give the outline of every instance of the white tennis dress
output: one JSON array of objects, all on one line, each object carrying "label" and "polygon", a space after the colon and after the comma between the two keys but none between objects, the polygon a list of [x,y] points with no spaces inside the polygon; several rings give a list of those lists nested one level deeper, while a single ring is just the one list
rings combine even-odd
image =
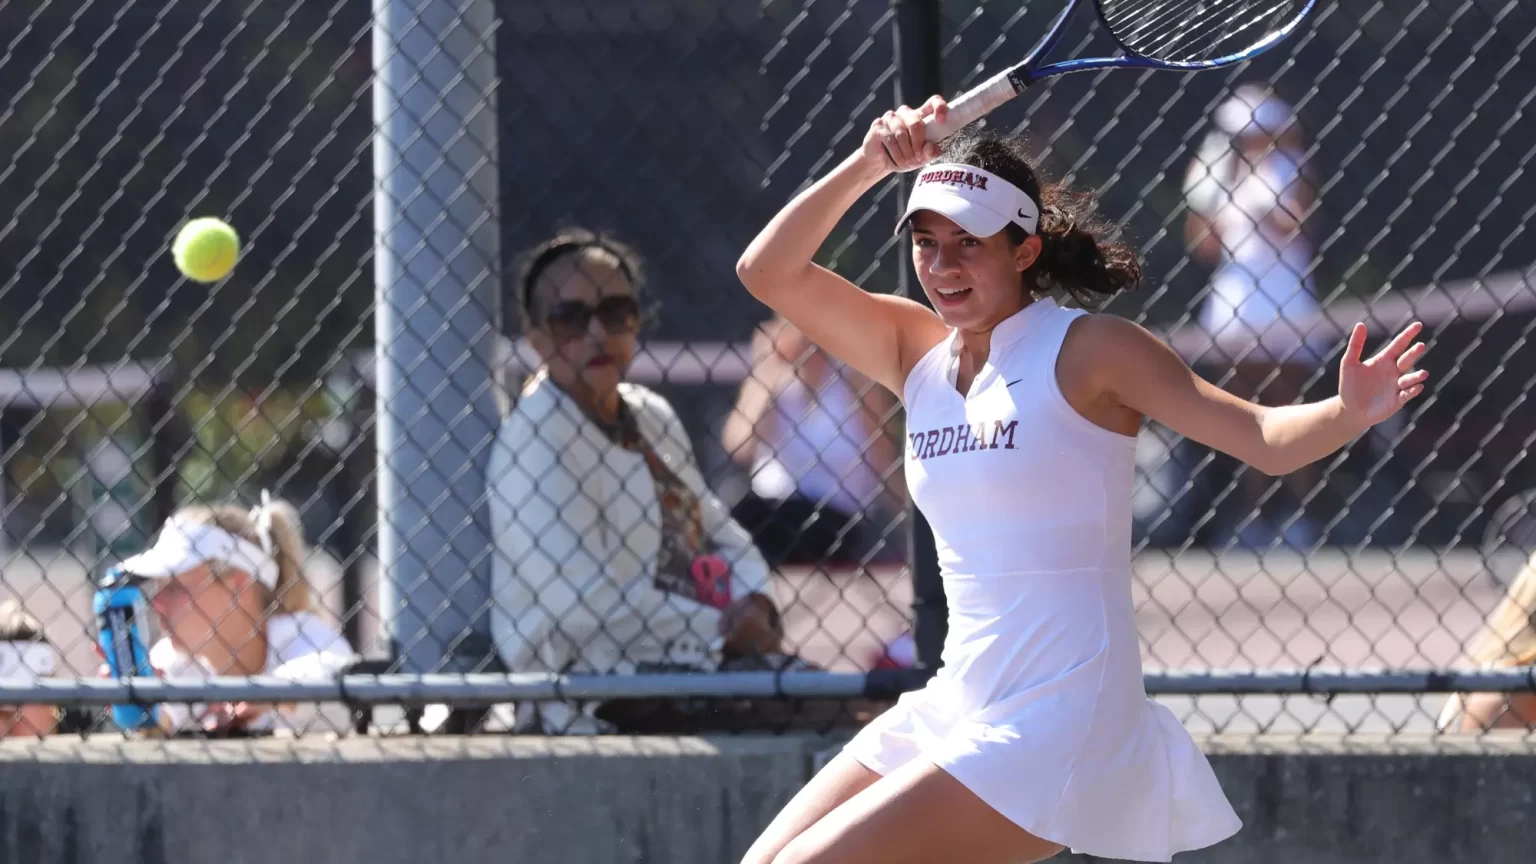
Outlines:
[{"label": "white tennis dress", "polygon": [[883,775],[918,757],[933,761],[1007,818],[1037,836],[1098,857],[1168,862],[1174,853],[1216,844],[1242,827],[1205,758],[1172,712],[1146,697],[1131,593],[1131,500],[1135,439],[1097,427],[1070,408],[1056,383],[1055,362],[1070,322],[1083,313],[1042,298],[1000,324],[993,330],[989,358],[964,398],[953,385],[959,344],[956,333],[930,351],[912,370],[903,389],[908,418],[906,469],[910,492],[934,531],[950,611],[942,668],[922,690],[904,694],[897,705],[862,729],[844,751]]}]

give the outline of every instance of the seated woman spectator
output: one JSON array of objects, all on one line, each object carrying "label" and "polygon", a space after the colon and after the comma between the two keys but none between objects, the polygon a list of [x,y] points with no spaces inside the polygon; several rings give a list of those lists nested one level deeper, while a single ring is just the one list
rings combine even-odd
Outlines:
[{"label": "seated woman spectator", "polygon": [[799,329],[776,316],[754,338],[754,366],[723,429],[723,448],[751,470],[751,490],[732,510],[734,518],[750,531],[771,565],[796,564],[858,565],[867,562],[886,547],[894,550],[899,544],[885,539],[879,526],[900,509],[901,487],[899,432],[887,429],[897,407],[891,394],[818,349]]},{"label": "seated woman spectator", "polygon": [[[492,628],[503,663],[513,672],[604,673],[703,670],[782,651],[779,611],[769,596],[769,569],[749,537],[706,486],[681,421],[665,398],[624,378],[637,349],[641,312],[641,261],[628,247],[576,228],[549,239],[527,253],[505,308],[521,310],[528,342],[541,360],[503,425],[490,459],[488,482],[494,547]],[[611,731],[602,705],[519,704],[517,729],[578,733]]]},{"label": "seated woman spectator", "polygon": [[[151,581],[146,590],[164,636],[150,647],[151,665],[167,679],[219,676],[268,675],[302,681],[324,681],[340,675],[358,656],[332,623],[316,613],[304,571],[305,551],[298,514],[286,503],[272,501],[264,492],[262,504],[251,510],[232,505],[186,507],[176,512],[159,531],[153,547],[121,563],[123,572]],[[168,732],[224,733],[294,731],[310,734],[343,731],[351,727],[350,711],[341,704],[275,705],[228,704],[160,705],[161,724]]]},{"label": "seated woman spectator", "polygon": [[[1522,667],[1536,665],[1536,555],[1532,555],[1472,641],[1467,652],[1470,660],[1482,669]],[[1536,692],[1513,692],[1506,693],[1453,694],[1444,707],[1438,721],[1440,731],[1480,732],[1500,728],[1536,730]]]},{"label": "seated woman spectator", "polygon": [[[26,613],[16,601],[0,602],[0,683],[27,684],[55,675],[57,666],[57,651],[45,638],[41,621]],[[55,731],[60,715],[55,706],[44,704],[24,704],[20,705],[0,705],[0,737],[39,737],[51,734]]]}]

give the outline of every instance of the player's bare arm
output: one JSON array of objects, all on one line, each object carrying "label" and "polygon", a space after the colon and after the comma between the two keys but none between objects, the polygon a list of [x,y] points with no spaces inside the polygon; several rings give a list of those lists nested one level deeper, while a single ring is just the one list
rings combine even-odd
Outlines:
[{"label": "player's bare arm", "polygon": [[1262,406],[1240,399],[1197,375],[1168,345],[1136,323],[1112,316],[1090,316],[1076,323],[1064,347],[1063,366],[1090,370],[1091,384],[1064,385],[1070,400],[1100,425],[1123,423],[1125,410],[1155,420],[1180,434],[1239,459],[1258,470],[1273,475],[1287,474],[1337,451],[1371,427],[1387,419],[1422,392],[1429,373],[1414,367],[1427,351],[1426,344],[1414,341],[1423,329],[1419,322],[1408,326],[1372,357],[1362,358],[1367,329],[1360,323],[1353,329],[1340,365],[1338,395],[1317,402],[1275,407]]},{"label": "player's bare arm", "polygon": [[889,112],[872,125],[860,149],[789,203],[754,239],[737,262],[737,275],[750,293],[802,330],[820,348],[899,395],[911,366],[949,332],[932,310],[905,298],[868,293],[812,260],[843,214],[870,189],[894,172],[916,168],[937,154],[936,145],[923,140],[925,128],[918,119],[945,111],[944,101],[936,96],[920,108]]}]

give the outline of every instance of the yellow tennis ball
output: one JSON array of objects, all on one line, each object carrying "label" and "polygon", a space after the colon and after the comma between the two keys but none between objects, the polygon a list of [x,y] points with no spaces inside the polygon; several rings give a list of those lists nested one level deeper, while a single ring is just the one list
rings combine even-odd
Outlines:
[{"label": "yellow tennis ball", "polygon": [[189,220],[177,234],[172,249],[174,260],[179,270],[191,280],[206,283],[215,282],[223,278],[233,269],[239,256],[240,244],[237,232],[225,222],[215,218],[204,217]]}]

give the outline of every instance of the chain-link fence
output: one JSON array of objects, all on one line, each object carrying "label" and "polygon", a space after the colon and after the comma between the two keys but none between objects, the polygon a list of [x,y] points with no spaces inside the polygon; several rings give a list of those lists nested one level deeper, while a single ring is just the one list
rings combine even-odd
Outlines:
[{"label": "chain-link fence", "polygon": [[[900,404],[819,352],[745,293],[732,270],[738,254],[784,201],[847,154],[896,95],[905,44],[938,48],[943,92],[957,93],[1026,51],[1056,10],[1045,3],[945,2],[940,26],[914,35],[910,4],[865,0],[435,3],[175,2],[149,8],[55,1],[0,5],[0,551],[5,699],[47,705],[0,716],[14,734],[113,727],[106,699],[196,698],[160,716],[179,728],[394,729],[403,704],[412,726],[578,732],[857,726],[935,657],[915,655],[913,588],[935,573],[903,484]],[[1526,399],[1535,304],[1525,232],[1532,194],[1532,12],[1510,1],[1394,1],[1323,5],[1286,43],[1248,65],[1209,74],[1090,72],[1042,83],[989,120],[1024,132],[1047,172],[1092,190],[1145,258],[1144,285],[1108,308],[1158,331],[1205,377],[1266,404],[1332,395],[1345,327],[1365,320],[1377,340],[1414,317],[1427,322],[1433,389],[1391,422],[1308,470],[1270,479],[1152,425],[1137,444],[1135,594],[1149,687],[1198,730],[1434,730],[1453,689],[1511,689],[1532,661],[1532,412]],[[892,179],[843,219],[818,259],[872,291],[904,290],[905,244],[890,232],[902,194]],[[102,580],[146,548],[173,578],[148,579],[138,611],[161,682],[103,677]],[[212,286],[182,279],[166,251],[176,229],[199,214],[227,218],[245,243],[235,272]],[[1496,695],[1468,702],[1511,726],[1524,721]],[[614,341],[571,349],[595,317]],[[1511,667],[1455,682],[1447,670]],[[249,708],[295,700],[320,710]]]}]

